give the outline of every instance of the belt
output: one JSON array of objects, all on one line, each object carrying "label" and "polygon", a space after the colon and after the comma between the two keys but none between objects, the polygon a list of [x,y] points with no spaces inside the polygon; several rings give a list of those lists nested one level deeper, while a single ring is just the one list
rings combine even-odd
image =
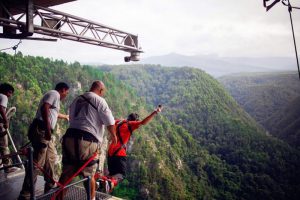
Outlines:
[{"label": "belt", "polygon": [[66,134],[62,137],[68,137],[73,138],[80,139],[92,142],[97,142],[98,144],[98,141],[95,136],[94,136],[90,133],[82,130],[73,128],[68,128]]},{"label": "belt", "polygon": [[[44,130],[48,129],[46,127],[46,125],[44,121],[37,118],[35,118],[32,123],[36,125],[34,126],[36,126],[41,129]],[[51,129],[51,133],[55,132],[54,131],[54,129]]]}]

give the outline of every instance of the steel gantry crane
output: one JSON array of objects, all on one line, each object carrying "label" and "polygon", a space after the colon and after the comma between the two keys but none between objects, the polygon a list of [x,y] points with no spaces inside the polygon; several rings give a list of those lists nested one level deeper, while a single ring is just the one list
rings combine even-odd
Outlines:
[{"label": "steel gantry crane", "polygon": [[[57,41],[53,38],[58,38],[70,40],[99,46],[123,51],[131,53],[127,56],[123,59],[127,62],[132,61],[139,61],[139,55],[143,52],[138,43],[138,36],[130,33],[95,22],[48,8],[48,7],[65,3],[76,0],[51,0],[53,1],[45,0],[0,0],[0,26],[2,26],[2,33],[0,33],[0,38],[21,39],[47,40],[52,41]],[[50,36],[52,38],[31,37],[35,34]]]}]

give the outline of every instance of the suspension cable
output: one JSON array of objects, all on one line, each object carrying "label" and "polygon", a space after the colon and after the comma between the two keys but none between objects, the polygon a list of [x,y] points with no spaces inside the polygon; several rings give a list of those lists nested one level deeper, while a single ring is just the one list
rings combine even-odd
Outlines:
[{"label": "suspension cable", "polygon": [[299,7],[297,7],[291,6],[290,1],[288,0],[284,0],[282,1],[283,5],[287,6],[288,8],[290,19],[292,31],[294,45],[296,58],[298,71],[299,78],[300,80],[300,71],[299,62],[297,49],[295,35],[294,31],[294,27],[293,22],[292,15],[291,13],[293,8],[296,9],[300,9]]},{"label": "suspension cable", "polygon": [[0,53],[2,51],[10,50],[10,49],[14,50],[15,56],[16,54],[17,49],[22,42],[22,40],[20,40],[17,44],[11,47],[6,48],[2,49],[0,49]]}]

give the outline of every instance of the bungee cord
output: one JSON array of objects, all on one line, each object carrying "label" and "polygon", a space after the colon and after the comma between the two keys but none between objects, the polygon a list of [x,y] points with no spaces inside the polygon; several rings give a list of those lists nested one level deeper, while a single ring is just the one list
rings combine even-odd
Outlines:
[{"label": "bungee cord", "polygon": [[298,54],[296,42],[294,30],[293,20],[292,18],[292,14],[291,14],[293,9],[300,9],[299,7],[297,7],[291,6],[290,1],[288,0],[284,0],[282,1],[283,5],[287,6],[288,8],[290,19],[292,31],[294,45],[296,58],[298,71],[299,79],[300,81],[300,70],[299,63]]},{"label": "bungee cord", "polygon": [[10,50],[10,49],[14,50],[14,54],[16,55],[16,53],[17,49],[22,42],[22,40],[20,40],[17,44],[11,47],[6,48],[2,49],[0,49],[0,53],[2,51]]},{"label": "bungee cord", "polygon": [[295,52],[297,65],[299,78],[300,81],[300,71],[298,55],[297,47],[296,42],[294,30],[294,26],[292,17],[292,13],[291,15],[293,9],[300,9],[300,7],[294,6],[291,5],[290,0],[275,0],[272,2],[270,3],[269,1],[271,0],[263,0],[263,5],[266,9],[266,11],[268,11],[275,5],[281,1],[283,5],[288,7],[288,10],[290,18],[292,32],[294,45]]}]

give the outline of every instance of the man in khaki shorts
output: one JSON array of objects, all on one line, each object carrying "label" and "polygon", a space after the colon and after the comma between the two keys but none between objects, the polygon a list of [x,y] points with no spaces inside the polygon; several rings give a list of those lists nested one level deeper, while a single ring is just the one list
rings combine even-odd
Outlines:
[{"label": "man in khaki shorts", "polygon": [[[45,182],[45,186],[44,193],[46,193],[55,186],[55,182],[52,180],[55,174],[54,167],[56,159],[57,152],[53,141],[51,136],[56,125],[58,117],[59,118],[67,120],[69,119],[68,115],[61,114],[59,111],[60,109],[60,101],[66,98],[69,91],[69,87],[65,82],[61,82],[56,85],[55,90],[51,90],[46,93],[41,100],[35,117],[33,121],[30,125],[28,132],[28,137],[32,144],[34,150],[33,157],[33,161],[43,168],[45,173],[48,175],[44,175]],[[21,192],[20,193],[19,200],[25,200],[30,199],[30,180],[29,173],[26,172]],[[39,170],[34,166],[33,175],[34,184],[35,184]]]},{"label": "man in khaki shorts", "polygon": [[[8,139],[7,130],[9,127],[9,119],[7,119],[6,112],[8,101],[9,98],[13,95],[14,91],[14,87],[11,85],[7,83],[2,83],[4,84],[0,84],[0,155],[2,156],[10,154]],[[12,164],[12,160],[9,158],[4,158],[1,160],[0,158],[0,168],[2,165],[6,167]],[[10,173],[20,169],[16,167],[13,167],[5,169],[5,173]]]},{"label": "man in khaki shorts", "polygon": [[[96,153],[100,144],[102,143],[104,134],[104,127],[106,126],[110,134],[111,134],[112,142],[116,143],[117,141],[114,125],[115,121],[111,111],[107,103],[103,97],[106,90],[104,83],[100,81],[94,81],[89,91],[77,97],[72,103],[70,107],[70,125],[63,138],[62,146],[63,156],[63,170],[59,182],[64,185],[68,180],[71,177]],[[95,193],[96,185],[94,177],[97,166],[97,156],[79,173],[84,177],[91,176],[91,195],[92,199],[95,199]],[[59,194],[57,199],[63,199],[63,198],[67,190],[63,190]]]}]

